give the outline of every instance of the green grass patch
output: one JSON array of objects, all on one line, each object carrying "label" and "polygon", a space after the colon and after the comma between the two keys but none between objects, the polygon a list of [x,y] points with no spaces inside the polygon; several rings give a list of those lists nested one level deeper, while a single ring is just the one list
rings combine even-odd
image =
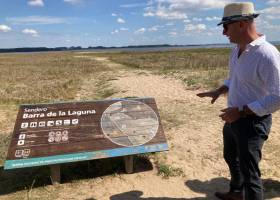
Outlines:
[{"label": "green grass patch", "polygon": [[158,170],[158,175],[162,176],[164,178],[175,177],[180,176],[184,176],[184,173],[182,169],[180,168],[176,168],[166,164],[160,164],[157,166]]}]

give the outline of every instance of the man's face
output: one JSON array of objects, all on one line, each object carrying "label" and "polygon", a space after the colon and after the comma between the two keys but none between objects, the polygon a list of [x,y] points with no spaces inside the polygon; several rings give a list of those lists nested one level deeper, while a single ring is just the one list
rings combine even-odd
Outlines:
[{"label": "man's face", "polygon": [[239,27],[240,23],[241,22],[238,21],[230,23],[227,24],[223,24],[223,35],[227,36],[230,42],[233,43],[238,43],[240,38],[241,33],[240,26]]}]

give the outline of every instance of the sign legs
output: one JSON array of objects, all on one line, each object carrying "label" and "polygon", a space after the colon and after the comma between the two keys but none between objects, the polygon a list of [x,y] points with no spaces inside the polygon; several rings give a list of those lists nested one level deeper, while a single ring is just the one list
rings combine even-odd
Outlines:
[{"label": "sign legs", "polygon": [[53,185],[58,184],[60,184],[61,180],[60,171],[60,165],[58,164],[56,165],[52,165],[50,166],[51,176],[51,180]]},{"label": "sign legs", "polygon": [[125,166],[126,173],[130,174],[133,173],[133,155],[128,155],[130,156],[124,156]]}]

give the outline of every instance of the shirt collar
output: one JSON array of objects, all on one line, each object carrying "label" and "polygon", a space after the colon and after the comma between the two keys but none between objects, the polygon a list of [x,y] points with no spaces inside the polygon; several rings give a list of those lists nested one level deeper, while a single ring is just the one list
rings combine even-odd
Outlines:
[{"label": "shirt collar", "polygon": [[248,44],[248,46],[258,46],[265,42],[266,40],[266,36],[264,35],[260,35],[260,37],[259,37],[255,40]]}]

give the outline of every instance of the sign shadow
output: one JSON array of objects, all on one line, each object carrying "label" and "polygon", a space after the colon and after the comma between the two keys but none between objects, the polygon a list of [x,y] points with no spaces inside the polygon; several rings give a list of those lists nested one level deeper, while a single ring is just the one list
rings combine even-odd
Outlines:
[{"label": "sign shadow", "polygon": [[[132,191],[122,193],[110,196],[110,200],[189,200],[186,198],[178,198],[162,197],[140,197],[144,194],[142,193],[144,192],[136,190],[132,190]],[[197,200],[199,200],[198,198]]]},{"label": "sign shadow", "polygon": [[[124,164],[123,157],[113,157],[115,158],[110,158],[78,162],[61,164],[61,183],[68,183],[77,180],[90,179],[105,176],[119,174],[125,174],[125,168]],[[4,170],[3,165],[0,168],[0,195],[10,194],[19,191],[26,190],[30,190],[39,187],[41,187],[52,184],[50,176],[50,170],[49,166],[45,166],[26,168],[8,170]],[[134,156],[134,173],[137,173],[152,170],[153,168],[152,164],[147,157],[143,156]]]}]

